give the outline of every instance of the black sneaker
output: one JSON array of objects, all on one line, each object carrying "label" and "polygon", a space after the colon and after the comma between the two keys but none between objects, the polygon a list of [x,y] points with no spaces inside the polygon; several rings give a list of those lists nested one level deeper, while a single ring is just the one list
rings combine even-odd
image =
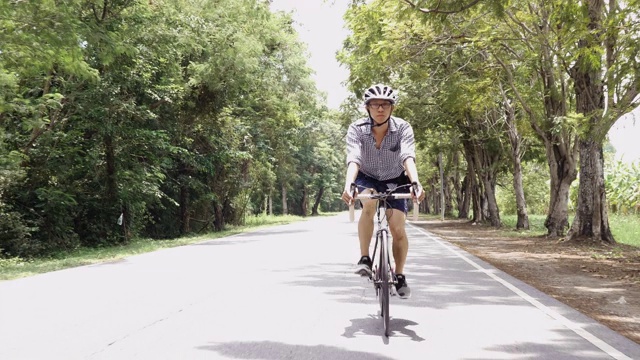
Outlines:
[{"label": "black sneaker", "polygon": [[358,263],[357,264],[355,273],[364,277],[371,277],[372,275],[372,262],[369,256],[362,256]]},{"label": "black sneaker", "polygon": [[396,277],[397,282],[395,286],[396,286],[396,291],[400,298],[404,299],[408,299],[411,295],[411,291],[406,281],[405,275],[401,274],[397,274]]}]

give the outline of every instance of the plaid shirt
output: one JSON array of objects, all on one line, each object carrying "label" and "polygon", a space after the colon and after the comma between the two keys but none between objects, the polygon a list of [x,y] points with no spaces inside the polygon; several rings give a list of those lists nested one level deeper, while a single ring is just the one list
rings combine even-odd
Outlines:
[{"label": "plaid shirt", "polygon": [[383,140],[379,149],[375,146],[376,142],[371,129],[371,120],[367,118],[356,121],[349,126],[346,139],[347,147],[347,165],[352,162],[357,163],[362,173],[381,181],[393,179],[401,175],[404,170],[404,161],[408,158],[415,158],[415,144],[413,130],[410,124],[403,119],[392,116],[389,122],[388,131]]}]

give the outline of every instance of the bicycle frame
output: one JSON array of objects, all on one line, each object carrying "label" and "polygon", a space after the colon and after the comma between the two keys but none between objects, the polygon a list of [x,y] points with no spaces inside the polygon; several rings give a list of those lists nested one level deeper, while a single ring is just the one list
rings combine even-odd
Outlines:
[{"label": "bicycle frame", "polygon": [[376,214],[377,224],[376,229],[376,239],[373,250],[372,261],[375,265],[376,254],[378,250],[378,244],[380,244],[381,251],[380,252],[380,261],[383,261],[382,256],[382,249],[384,246],[384,254],[386,254],[386,262],[390,270],[391,266],[389,252],[389,236],[388,223],[386,217],[386,208],[385,204],[379,204]]},{"label": "bicycle frame", "polygon": [[[357,194],[356,196],[354,191],[354,199],[371,199],[376,201],[376,239],[372,258],[372,279],[376,293],[380,303],[380,313],[384,324],[385,336],[389,336],[389,297],[394,288],[396,283],[394,271],[392,270],[391,263],[389,240],[389,227],[387,219],[387,206],[386,201],[389,199],[408,199],[413,197],[411,194],[403,193],[394,194],[393,191],[382,193],[375,193]],[[354,204],[350,204],[350,218],[352,222],[354,218]],[[414,220],[417,220],[418,208],[417,201],[414,205]],[[355,184],[353,184],[351,189],[355,190]],[[376,267],[376,255],[378,255],[377,260],[378,265]]]}]

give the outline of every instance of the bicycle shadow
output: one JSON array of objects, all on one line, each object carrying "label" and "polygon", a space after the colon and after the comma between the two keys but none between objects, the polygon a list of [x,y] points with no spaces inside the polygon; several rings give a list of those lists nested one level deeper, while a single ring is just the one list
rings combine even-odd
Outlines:
[{"label": "bicycle shadow", "polygon": [[326,345],[303,345],[289,344],[271,341],[249,341],[239,342],[216,343],[196,347],[201,350],[217,352],[219,355],[236,359],[257,359],[270,360],[293,359],[320,359],[343,360],[360,359],[383,360],[392,360],[391,358],[378,354],[368,352],[347,350],[339,347]]},{"label": "bicycle shadow", "polygon": [[414,330],[407,328],[410,326],[420,325],[414,321],[398,318],[391,317],[389,324],[391,330],[389,338],[385,336],[379,334],[383,333],[382,328],[382,322],[379,316],[375,315],[370,315],[365,318],[350,319],[351,325],[345,328],[345,330],[342,336],[348,338],[354,338],[359,335],[381,336],[385,344],[388,344],[390,337],[396,337],[399,335],[410,338],[412,341],[421,342],[427,340],[419,335]]}]

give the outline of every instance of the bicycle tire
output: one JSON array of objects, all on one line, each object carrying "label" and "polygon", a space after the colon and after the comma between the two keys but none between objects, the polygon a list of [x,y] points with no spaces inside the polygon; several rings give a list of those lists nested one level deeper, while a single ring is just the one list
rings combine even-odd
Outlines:
[{"label": "bicycle tire", "polygon": [[389,286],[390,282],[389,275],[389,257],[387,243],[388,245],[388,240],[386,232],[382,231],[381,234],[379,263],[380,279],[380,291],[379,295],[381,310],[381,316],[383,320],[384,330],[385,336],[388,337],[390,332],[389,327],[390,318],[389,311],[389,297],[390,293]]}]

